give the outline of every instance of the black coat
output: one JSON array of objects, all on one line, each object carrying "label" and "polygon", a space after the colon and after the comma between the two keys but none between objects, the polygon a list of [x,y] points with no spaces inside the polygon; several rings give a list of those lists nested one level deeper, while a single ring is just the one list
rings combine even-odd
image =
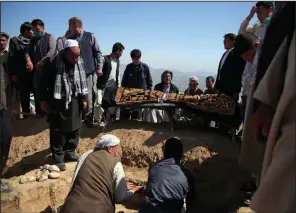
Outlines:
[{"label": "black coat", "polygon": [[211,89],[206,89],[204,92],[204,94],[215,94],[218,92],[213,88]]},{"label": "black coat", "polygon": [[[98,76],[97,83],[97,88],[99,89],[103,89],[105,88],[107,83],[112,69],[111,60],[111,55],[106,55],[108,56],[104,56],[104,61],[103,70],[102,68],[103,75],[99,77]],[[116,87],[118,87],[119,77],[119,70],[120,62],[118,58],[117,60],[116,78]]]},{"label": "black coat", "polygon": [[8,66],[10,71],[12,75],[16,75],[18,79],[17,84],[17,85],[21,85],[28,86],[28,84],[32,84],[33,72],[28,71],[26,68],[26,64],[25,55],[28,44],[26,45],[20,42],[17,38],[18,37],[14,37],[10,39],[9,48]]},{"label": "black coat", "polygon": [[66,109],[65,102],[65,97],[60,100],[54,99],[54,93],[55,81],[57,72],[56,63],[56,58],[43,70],[44,72],[42,76],[39,90],[40,102],[44,101],[48,103],[49,106],[48,121],[52,129],[64,132],[71,132],[81,128],[82,123],[82,119],[83,101],[86,101],[87,97],[80,97],[76,98],[72,97],[72,101],[69,103],[69,107],[70,108]]},{"label": "black coat", "polygon": [[[205,93],[200,89],[199,88],[195,91],[190,90],[189,92],[189,95],[193,96],[196,95],[201,95]],[[187,88],[184,93],[186,95],[188,91],[189,88]]]},{"label": "black coat", "polygon": [[[9,53],[5,52],[0,56],[0,72],[4,72],[4,78],[6,79],[0,79],[1,80],[0,84],[3,84],[4,82],[4,87],[5,91],[0,91],[5,93],[5,96],[3,94],[3,97],[7,96],[6,97],[6,99],[7,100],[3,99],[3,101],[6,101],[6,102],[6,107],[10,107],[12,103],[12,87],[11,74],[8,68],[8,54]],[[0,95],[0,100],[2,103],[1,99],[2,99],[1,94]]]},{"label": "black coat", "polygon": [[[241,90],[241,84],[242,76],[245,66],[246,62],[240,57],[240,55],[235,54],[233,50],[230,50],[229,54],[225,60],[223,65],[218,71],[216,83],[214,88],[220,92],[218,93],[223,93],[227,95],[232,96],[236,93],[239,94]],[[220,61],[219,66],[220,68],[221,61],[224,55],[223,55]]]},{"label": "black coat", "polygon": [[124,87],[132,88],[147,89],[152,89],[153,82],[152,79],[149,67],[144,63],[141,62],[140,67],[140,71],[138,72],[135,68],[136,65],[132,64],[134,63],[131,63],[127,65],[123,75],[121,86]]},{"label": "black coat", "polygon": [[[171,84],[169,93],[175,93],[179,94],[179,90],[177,86],[173,84]],[[164,83],[160,83],[156,85],[155,84],[154,90],[160,91],[163,92],[164,87]]]}]

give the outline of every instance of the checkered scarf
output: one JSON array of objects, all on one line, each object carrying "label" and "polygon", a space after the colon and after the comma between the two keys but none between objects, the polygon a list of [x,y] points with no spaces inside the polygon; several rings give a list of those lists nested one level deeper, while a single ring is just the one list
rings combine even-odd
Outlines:
[{"label": "checkered scarf", "polygon": [[82,95],[86,95],[88,92],[84,67],[84,64],[82,58],[79,58],[79,61],[75,64],[74,69],[74,85],[71,82],[68,73],[66,72],[65,63],[63,57],[63,55],[64,51],[62,51],[58,54],[56,62],[57,72],[55,83],[54,96],[55,99],[61,99],[64,95],[66,99],[66,108],[67,110],[69,106],[68,106],[71,101],[71,98],[73,94],[72,89],[72,85],[74,88],[75,95],[77,98],[79,94]]}]

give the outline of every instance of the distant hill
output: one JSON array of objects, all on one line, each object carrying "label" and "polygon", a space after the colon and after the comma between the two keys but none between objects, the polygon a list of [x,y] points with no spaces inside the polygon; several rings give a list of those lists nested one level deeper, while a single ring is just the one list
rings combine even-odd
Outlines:
[{"label": "distant hill", "polygon": [[[216,77],[216,73],[200,72],[193,73],[195,72],[186,73],[178,71],[174,70],[176,71],[172,71],[173,73],[173,83],[177,86],[179,87],[180,92],[184,92],[187,87],[188,87],[189,79],[190,77],[195,76],[199,78],[200,84],[199,88],[203,90],[205,90],[206,86],[205,85],[206,81],[206,77],[210,75]],[[153,81],[153,87],[161,81],[161,74],[166,70],[164,69],[155,69],[149,66]],[[122,79],[122,76],[126,66],[125,64],[121,64],[120,67],[120,79]]]}]

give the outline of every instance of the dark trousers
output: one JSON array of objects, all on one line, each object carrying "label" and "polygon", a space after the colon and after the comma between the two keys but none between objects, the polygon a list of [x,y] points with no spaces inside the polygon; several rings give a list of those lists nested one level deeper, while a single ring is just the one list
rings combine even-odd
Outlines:
[{"label": "dark trousers", "polygon": [[4,110],[0,111],[0,155],[1,165],[0,172],[0,176],[2,176],[2,174],[6,165],[8,158],[10,148],[12,137],[12,113],[11,108],[8,108],[8,110]]},{"label": "dark trousers", "polygon": [[35,106],[36,112],[37,115],[43,114],[43,111],[41,110],[41,106],[39,98],[37,94],[38,94],[36,89],[35,89],[31,86],[27,85],[27,86],[20,87],[19,92],[21,102],[22,110],[23,112],[30,113],[30,93],[33,93],[34,97]]},{"label": "dark trousers", "polygon": [[72,132],[63,132],[52,129],[50,129],[50,146],[52,153],[52,155],[56,163],[63,163],[65,155],[70,155],[74,154],[78,144],[80,133],[80,129],[76,130]]}]

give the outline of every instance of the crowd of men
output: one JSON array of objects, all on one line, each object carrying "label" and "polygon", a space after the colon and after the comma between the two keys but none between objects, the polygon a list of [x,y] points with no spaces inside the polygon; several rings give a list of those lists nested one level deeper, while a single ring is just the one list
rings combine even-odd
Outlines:
[{"label": "crowd of men", "polygon": [[[96,37],[91,33],[83,30],[81,18],[74,17],[69,20],[69,27],[64,36],[55,39],[53,35],[45,32],[45,23],[39,19],[23,23],[20,28],[20,35],[10,39],[8,50],[9,34],[0,32],[1,64],[1,103],[0,107],[1,167],[1,176],[6,165],[12,136],[11,124],[12,84],[18,90],[24,119],[30,114],[30,93],[34,95],[36,114],[41,117],[47,113],[50,132],[50,146],[53,158],[61,171],[66,169],[65,162],[78,161],[73,180],[71,190],[60,212],[85,212],[89,209],[99,212],[115,212],[114,205],[129,199],[136,193],[144,191],[144,199],[139,212],[181,212],[184,207],[184,200],[191,197],[194,190],[192,178],[180,165],[183,149],[182,143],[176,138],[168,139],[164,145],[164,158],[150,169],[147,187],[136,187],[130,191],[125,179],[122,164],[113,157],[118,151],[120,140],[114,135],[105,135],[100,138],[95,148],[89,151],[79,158],[74,152],[78,144],[81,126],[84,121],[90,126],[96,124],[105,125],[102,118],[108,109],[116,114],[116,109],[112,104],[113,92],[120,86],[133,88],[152,89],[153,83],[149,67],[141,61],[142,52],[137,49],[130,51],[132,63],[128,64],[120,82],[119,75],[119,60],[125,48],[121,43],[115,43],[110,54],[103,57]],[[244,123],[241,152],[239,162],[240,166],[253,174],[257,181],[257,188],[250,207],[257,213],[274,212],[291,212],[296,210],[295,193],[293,189],[295,170],[295,112],[292,108],[295,104],[295,2],[257,2],[239,28],[238,35],[231,33],[224,34],[224,45],[225,51],[220,61],[216,80],[210,75],[206,80],[207,89],[203,92],[199,87],[198,77],[189,78],[189,86],[184,93],[190,95],[224,93],[240,103],[240,113]],[[167,70],[162,75],[159,83],[153,89],[169,93],[180,93],[178,88],[173,82],[173,73]],[[7,192],[13,190],[8,183],[1,181],[1,191]],[[249,25],[250,21],[256,13],[259,21],[254,25]],[[143,117],[143,110],[136,110],[136,117]]]}]

